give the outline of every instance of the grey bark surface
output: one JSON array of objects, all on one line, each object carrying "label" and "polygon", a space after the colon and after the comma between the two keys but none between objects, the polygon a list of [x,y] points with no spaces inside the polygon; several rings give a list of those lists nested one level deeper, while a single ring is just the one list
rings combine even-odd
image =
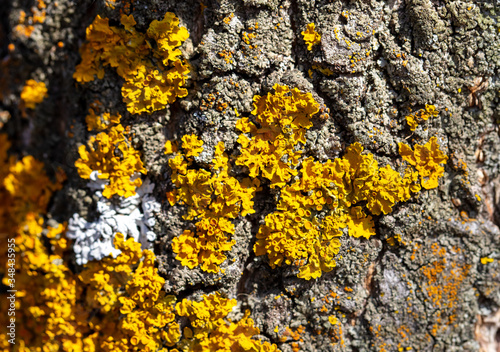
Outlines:
[{"label": "grey bark surface", "polygon": [[[13,34],[20,10],[30,11],[30,1],[17,0],[0,2],[1,114],[12,118],[4,125],[16,151],[33,155],[47,164],[50,173],[60,166],[67,172],[68,180],[52,201],[49,217],[66,222],[75,212],[86,218],[94,217],[96,200],[74,168],[78,146],[88,141],[85,117],[90,103],[98,98],[108,109],[121,113],[123,124],[131,126],[132,144],[141,151],[148,176],[156,185],[155,196],[163,204],[154,229],[158,236],[155,247],[161,275],[166,278],[165,290],[181,297],[198,297],[203,293],[218,291],[238,300],[239,312],[250,309],[263,338],[277,344],[283,352],[292,351],[292,343],[298,343],[301,351],[500,351],[500,79],[500,3],[493,1],[408,0],[404,1],[220,0],[188,1],[135,0],[132,4],[132,14],[142,30],[169,10],[175,13],[191,35],[181,49],[193,68],[187,95],[164,110],[138,116],[129,114],[121,97],[121,79],[112,69],[106,70],[105,78],[80,86],[71,77],[80,59],[78,49],[85,39],[85,29],[98,13],[118,23],[120,3],[114,11],[100,1],[59,0],[57,7],[50,3],[47,18],[27,39]],[[314,119],[314,127],[307,132],[307,154],[322,162],[343,155],[347,145],[359,141],[382,165],[401,165],[397,142],[426,140],[437,135],[449,159],[438,188],[426,191],[395,207],[391,214],[375,218],[377,235],[367,240],[344,236],[336,269],[315,280],[297,279],[295,269],[285,266],[271,270],[266,257],[256,257],[252,249],[259,225],[274,206],[273,193],[258,194],[255,201],[256,213],[236,220],[235,244],[224,264],[225,274],[216,275],[181,266],[172,252],[171,241],[188,226],[182,218],[185,208],[169,206],[164,193],[172,188],[169,168],[162,148],[166,140],[180,139],[185,134],[195,133],[206,143],[200,162],[211,160],[216,143],[224,141],[227,151],[237,152],[236,109],[240,116],[250,116],[253,95],[268,93],[276,82],[312,93],[328,116],[327,120]],[[49,95],[28,118],[22,118],[18,94],[29,77],[48,82]],[[410,110],[421,109],[426,104],[433,104],[441,112],[411,133],[404,118]],[[322,35],[321,43],[308,52],[300,33],[312,22]],[[300,326],[306,327],[299,342],[285,335],[285,327],[295,330]],[[258,22],[251,48],[241,36]],[[341,321],[341,329],[327,320],[332,314]],[[332,70],[332,75],[325,75],[312,66]],[[224,51],[233,53],[229,62],[219,54]],[[217,102],[229,104],[224,111],[217,110]],[[386,240],[398,234],[402,237],[396,243]],[[481,264],[484,257],[494,258],[493,263]],[[15,43],[15,51],[7,50],[8,43]]]}]

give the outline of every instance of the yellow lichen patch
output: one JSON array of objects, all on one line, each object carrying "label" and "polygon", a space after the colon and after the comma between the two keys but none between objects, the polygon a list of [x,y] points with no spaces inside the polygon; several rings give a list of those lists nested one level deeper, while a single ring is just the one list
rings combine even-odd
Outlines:
[{"label": "yellow lichen patch", "polygon": [[[9,238],[14,238],[16,255],[13,261],[5,259],[7,265],[0,270],[10,273],[3,276],[3,284],[17,290],[16,297],[15,325],[22,328],[16,331],[16,346],[20,344],[24,347],[15,351],[20,350],[32,351],[45,349],[49,351],[67,351],[82,350],[89,340],[85,336],[88,331],[86,322],[89,312],[80,308],[77,303],[83,288],[77,285],[75,277],[66,265],[62,264],[62,254],[66,248],[67,241],[59,234],[64,231],[64,226],[60,225],[55,229],[45,226],[43,219],[39,214],[29,213],[24,216],[24,220],[18,223],[17,232],[11,232]],[[1,317],[0,340],[0,350],[7,351],[11,350],[4,329],[10,323],[9,318],[7,314]],[[44,246],[47,241],[50,245],[51,252]],[[15,269],[15,274],[11,276],[11,269]],[[45,229],[48,232],[46,236],[42,236]],[[2,297],[2,301],[7,301],[7,297]]]},{"label": "yellow lichen patch", "polygon": [[432,137],[424,146],[416,144],[413,151],[410,146],[403,143],[399,143],[399,152],[403,159],[416,168],[421,179],[421,184],[423,188],[428,189],[436,188],[438,185],[438,179],[444,175],[444,167],[440,165],[445,164],[448,158],[439,148],[439,145],[436,137]]},{"label": "yellow lichen patch", "polygon": [[[73,76],[79,83],[85,83],[94,80],[96,75],[101,79],[104,75],[104,66],[112,66],[117,72],[125,81],[122,88],[122,95],[128,111],[134,114],[145,112],[149,113],[161,109],[174,102],[177,97],[183,97],[187,95],[187,91],[184,87],[189,71],[189,65],[180,58],[181,53],[178,48],[188,37],[187,28],[179,26],[179,20],[173,13],[167,12],[161,21],[154,20],[150,25],[146,33],[137,32],[134,27],[136,23],[132,15],[122,15],[121,23],[124,28],[109,26],[109,20],[98,15],[93,22],[87,29],[86,36],[87,42],[83,44],[80,50],[82,61],[77,67]],[[156,47],[151,45],[151,39],[155,41]]]},{"label": "yellow lichen patch", "polygon": [[137,187],[142,184],[139,173],[147,174],[140,157],[139,152],[130,146],[123,133],[125,128],[119,124],[110,128],[108,132],[103,132],[91,137],[87,146],[83,145],[79,147],[79,153],[80,157],[75,163],[81,178],[89,179],[92,172],[97,170],[99,179],[108,179],[110,183],[106,185],[102,194],[108,198],[116,194],[120,196],[128,197],[134,195]]},{"label": "yellow lichen patch", "polygon": [[485,265],[489,263],[493,263],[494,261],[494,259],[492,258],[487,257],[483,257],[480,259],[481,263],[481,264]]},{"label": "yellow lichen patch", "polygon": [[416,112],[406,116],[406,120],[408,125],[410,126],[410,130],[414,132],[418,125],[418,124],[429,119],[431,117],[436,117],[439,115],[439,111],[436,110],[434,105],[425,104],[425,109],[420,109],[420,110]]},{"label": "yellow lichen patch", "polygon": [[115,237],[115,247],[123,252],[115,258],[108,257],[100,261],[87,264],[86,268],[79,276],[79,280],[87,289],[85,298],[90,308],[102,313],[102,317],[98,314],[91,318],[89,323],[100,336],[95,336],[95,343],[99,350],[156,351],[164,345],[173,346],[179,339],[180,335],[179,326],[175,320],[174,307],[176,300],[174,296],[167,296],[162,289],[165,281],[158,274],[154,264],[154,254],[148,250],[141,250],[140,244],[135,242],[133,237],[124,242],[124,236],[118,232]]},{"label": "yellow lichen patch", "polygon": [[[297,88],[291,89],[289,87],[276,84],[274,88],[274,94],[270,93],[265,96],[254,95],[254,108],[252,112],[259,127],[247,118],[240,119],[236,124],[236,128],[241,131],[238,141],[241,145],[241,154],[236,160],[236,164],[248,167],[250,177],[254,178],[260,175],[269,180],[272,188],[284,186],[297,172],[296,168],[304,150],[297,144],[306,144],[305,135],[306,130],[312,127],[311,119],[319,110],[319,106],[310,93],[302,93]],[[250,134],[252,138],[248,138],[246,134]]]},{"label": "yellow lichen patch", "polygon": [[35,109],[36,105],[42,102],[47,95],[47,90],[46,86],[44,82],[38,82],[30,78],[25,84],[20,95],[21,99],[23,102],[25,107],[32,109]]},{"label": "yellow lichen patch", "polygon": [[259,230],[254,248],[256,255],[268,255],[271,267],[294,264],[300,268],[298,277],[308,279],[320,277],[323,272],[331,271],[336,265],[335,256],[339,252],[342,229],[347,227],[350,236],[368,238],[376,234],[371,216],[367,215],[361,206],[353,206],[358,203],[366,204],[366,208],[375,215],[391,213],[393,204],[409,199],[413,182],[408,182],[389,166],[380,169],[372,154],[362,154],[363,148],[358,142],[348,147],[345,157],[321,163],[307,157],[302,163],[302,168],[297,181],[281,189],[277,211],[268,215],[265,220],[265,224]]},{"label": "yellow lichen patch", "polygon": [[422,290],[426,295],[429,303],[435,312],[433,315],[436,323],[432,325],[431,335],[434,336],[445,333],[452,326],[457,327],[457,311],[463,303],[459,301],[459,293],[464,291],[464,286],[468,287],[468,278],[471,265],[464,263],[463,250],[454,246],[449,254],[446,249],[442,247],[437,243],[431,244],[432,258],[431,262],[423,266],[420,270],[423,279]]},{"label": "yellow lichen patch", "polygon": [[121,116],[119,113],[113,114],[106,112],[100,114],[94,109],[90,108],[88,114],[85,119],[87,126],[88,131],[96,130],[97,131],[102,131],[108,128],[113,125],[116,125],[120,123]]},{"label": "yellow lichen patch", "polygon": [[[195,224],[196,231],[186,230],[172,241],[172,248],[181,264],[193,268],[199,266],[202,270],[214,273],[220,271],[220,266],[226,259],[225,253],[231,249],[235,242],[229,238],[234,231],[234,226],[231,221],[240,215],[245,216],[253,212],[253,200],[254,194],[259,185],[258,179],[252,182],[248,179],[239,180],[229,175],[230,166],[228,157],[224,151],[224,142],[217,144],[212,162],[209,169],[192,168],[193,158],[199,155],[203,150],[203,143],[196,135],[187,135],[182,138],[182,145],[183,153],[176,153],[174,157],[169,160],[169,165],[172,170],[172,180],[176,189],[166,195],[171,205],[177,203],[187,205],[187,214],[184,216],[185,220],[198,220]],[[166,142],[166,151],[173,153],[176,149],[171,142]]]},{"label": "yellow lichen patch", "polygon": [[[175,296],[167,296],[163,288],[165,280],[158,275],[154,255],[150,250],[141,250],[141,245],[130,238],[126,241],[121,233],[115,235],[115,247],[122,252],[115,258],[109,257],[87,264],[79,274],[74,274],[66,262],[68,242],[64,236],[65,224],[58,224],[53,227],[44,225],[43,214],[53,192],[61,187],[60,182],[52,183],[46,176],[41,163],[28,156],[17,162],[13,156],[6,155],[10,145],[6,136],[0,133],[0,216],[0,237],[6,243],[16,243],[2,247],[0,272],[3,278],[2,283],[16,290],[15,317],[16,334],[14,351],[167,351],[248,351],[277,352],[277,346],[255,339],[259,331],[247,312],[241,320],[233,322],[225,318],[236,304],[236,300],[227,300],[217,293],[205,296],[201,302],[184,300],[177,305]],[[6,329],[11,321],[8,313],[0,316],[0,351],[12,351]],[[3,312],[8,312],[9,294],[3,292],[0,303]],[[187,324],[182,333],[176,320],[180,317],[186,317]],[[224,157],[223,146],[219,146],[215,156],[219,160]]]},{"label": "yellow lichen patch", "polygon": [[311,51],[314,45],[319,44],[321,40],[321,35],[317,32],[315,30],[315,23],[311,23],[307,25],[307,29],[306,30],[301,32],[303,38],[308,50]]},{"label": "yellow lichen patch", "polygon": [[250,312],[247,310],[243,318],[237,322],[232,322],[225,317],[233,308],[237,304],[236,300],[230,300],[223,297],[218,293],[207,295],[203,295],[203,300],[198,302],[185,299],[181,302],[177,303],[176,308],[177,314],[189,319],[190,325],[184,329],[184,337],[178,345],[181,351],[241,351],[274,352],[278,351],[277,346],[269,343],[254,339],[252,337],[259,334],[260,330],[254,326],[253,320],[249,318]]}]

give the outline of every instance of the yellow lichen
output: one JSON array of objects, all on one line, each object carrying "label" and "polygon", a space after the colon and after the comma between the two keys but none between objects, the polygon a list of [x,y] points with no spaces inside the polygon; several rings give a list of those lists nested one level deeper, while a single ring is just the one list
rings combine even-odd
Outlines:
[{"label": "yellow lichen", "polygon": [[[209,170],[194,168],[190,168],[193,163],[193,158],[199,155],[203,150],[203,142],[194,135],[187,135],[182,138],[182,148],[185,153],[178,153],[169,160],[169,165],[172,170],[172,181],[177,189],[167,194],[171,206],[178,202],[187,206],[187,214],[184,216],[185,220],[198,220],[195,224],[196,231],[186,230],[172,241],[172,248],[181,264],[193,268],[199,266],[202,270],[210,272],[218,272],[226,257],[224,253],[230,250],[235,242],[229,238],[234,231],[234,226],[231,221],[240,215],[244,216],[253,212],[253,196],[259,184],[258,180],[252,182],[248,179],[239,180],[229,175],[229,162],[228,157],[224,151],[224,143],[220,142],[216,145],[214,156]],[[166,152],[173,152],[178,148],[174,148],[172,143],[166,142]]]},{"label": "yellow lichen", "polygon": [[[173,13],[167,12],[161,21],[153,20],[145,34],[137,31],[134,27],[136,23],[132,15],[122,15],[121,22],[124,28],[109,26],[109,20],[98,15],[92,24],[87,28],[86,35],[87,42],[83,44],[80,50],[82,61],[77,67],[73,76],[79,83],[84,83],[94,80],[96,75],[101,79],[104,75],[104,66],[115,67],[117,72],[125,81],[122,88],[122,95],[128,111],[134,114],[145,112],[149,113],[161,109],[174,102],[177,97],[183,97],[187,95],[187,91],[184,87],[189,70],[189,66],[180,57],[181,53],[178,48],[188,37],[187,28],[179,26],[179,20]],[[155,40],[156,46],[152,47],[150,40]]]},{"label": "yellow lichen", "polygon": [[345,157],[321,163],[308,158],[303,161],[299,178],[293,183],[282,188],[277,210],[266,217],[264,225],[260,227],[254,249],[257,256],[267,254],[271,268],[285,264],[298,266],[300,270],[298,277],[308,279],[320,277],[323,272],[331,271],[336,265],[335,256],[339,252],[342,229],[347,227],[350,236],[368,238],[376,234],[372,218],[364,212],[363,208],[357,204],[366,204],[366,208],[375,215],[391,213],[393,204],[409,199],[411,192],[416,190],[414,186],[414,179],[402,177],[388,165],[380,169],[372,154],[362,154],[363,148],[358,142],[348,147]]},{"label": "yellow lichen", "polygon": [[[253,178],[261,175],[271,182],[271,187],[283,187],[297,172],[296,168],[303,151],[299,144],[305,145],[305,131],[313,126],[310,120],[319,110],[319,106],[310,93],[302,93],[297,88],[291,89],[289,87],[276,84],[273,88],[275,94],[269,93],[265,96],[254,95],[254,109],[252,113],[258,126],[245,117],[237,121],[236,128],[241,131],[238,141],[241,145],[241,154],[236,160],[236,164],[246,166],[249,170],[249,176]],[[250,134],[251,138],[247,138],[246,134]]]},{"label": "yellow lichen", "polygon": [[18,36],[27,38],[30,37],[35,28],[34,25],[44,23],[46,16],[46,5],[44,0],[36,0],[36,6],[31,6],[31,15],[27,16],[26,11],[20,10],[18,23],[13,29],[13,33]]},{"label": "yellow lichen", "polygon": [[308,50],[311,51],[314,45],[319,44],[321,40],[321,35],[317,32],[315,30],[315,24],[313,23],[309,23],[306,30],[301,32],[303,38]]},{"label": "yellow lichen", "polygon": [[94,109],[90,108],[88,114],[85,119],[87,126],[88,131],[96,130],[97,131],[102,131],[108,128],[112,125],[116,125],[120,123],[121,116],[119,113],[113,114],[106,112],[100,114]]},{"label": "yellow lichen", "polygon": [[177,314],[188,318],[191,326],[184,329],[184,339],[180,341],[179,345],[181,351],[241,351],[274,352],[278,351],[277,346],[269,343],[256,340],[251,338],[261,332],[254,325],[253,319],[249,318],[250,312],[247,310],[243,318],[236,323],[225,318],[237,303],[236,300],[230,300],[223,297],[218,293],[209,295],[203,295],[203,300],[198,302],[185,299],[181,302],[177,303],[176,308]]},{"label": "yellow lichen", "polygon": [[410,130],[413,131],[417,128],[418,124],[429,119],[431,117],[435,117],[439,115],[439,112],[436,110],[434,105],[425,104],[425,109],[421,109],[418,111],[412,114],[406,116],[406,120],[408,125],[410,126]]},{"label": "yellow lichen", "polygon": [[78,150],[80,157],[75,163],[81,178],[88,179],[93,171],[98,171],[98,178],[109,180],[109,184],[105,185],[102,195],[108,198],[116,194],[120,196],[128,197],[134,195],[137,187],[141,186],[142,182],[139,176],[140,173],[147,174],[140,157],[140,153],[131,146],[123,133],[125,128],[119,124],[110,128],[108,132],[102,132],[90,138],[87,146],[81,145]]},{"label": "yellow lichen", "polygon": [[165,282],[158,274],[154,264],[154,254],[148,250],[141,250],[140,245],[131,238],[124,242],[124,235],[118,233],[115,237],[115,247],[123,252],[115,258],[107,257],[100,261],[87,264],[85,269],[79,276],[82,286],[87,287],[86,300],[89,304],[88,308],[101,313],[102,317],[95,315],[88,323],[100,334],[95,336],[95,342],[99,350],[156,351],[162,347],[164,343],[168,346],[173,346],[180,338],[179,324],[175,321],[174,306],[176,300],[174,296],[167,296],[162,289]]},{"label": "yellow lichen", "polygon": [[487,257],[483,257],[481,259],[480,258],[481,264],[486,265],[486,264],[494,262],[494,259],[492,258]]},{"label": "yellow lichen", "polygon": [[416,168],[421,179],[421,184],[423,188],[428,189],[436,188],[438,185],[438,179],[444,175],[444,167],[440,164],[445,164],[448,158],[439,148],[439,145],[436,137],[432,137],[424,146],[416,144],[413,151],[410,146],[403,143],[399,143],[399,152],[403,159]]},{"label": "yellow lichen", "polygon": [[42,102],[47,96],[47,90],[46,86],[44,82],[38,82],[30,78],[25,84],[20,95],[21,99],[23,102],[25,107],[32,109],[35,109],[36,105]]}]

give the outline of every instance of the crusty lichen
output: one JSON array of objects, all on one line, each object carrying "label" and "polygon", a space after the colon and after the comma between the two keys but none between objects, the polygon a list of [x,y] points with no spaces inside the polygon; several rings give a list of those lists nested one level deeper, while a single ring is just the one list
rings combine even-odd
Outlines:
[{"label": "crusty lichen", "polygon": [[[179,20],[173,13],[167,12],[161,21],[156,20],[152,21],[146,33],[138,32],[135,28],[136,23],[132,15],[121,15],[121,23],[124,28],[109,26],[109,19],[97,16],[92,24],[88,27],[86,36],[87,42],[82,45],[81,52],[82,61],[77,67],[73,76],[78,82],[83,83],[94,81],[96,74],[101,80],[104,76],[104,66],[115,67],[117,72],[125,81],[122,88],[122,95],[128,111],[133,114],[148,113],[165,108],[169,104],[173,103],[177,97],[184,97],[188,94],[185,87],[186,79],[190,71],[189,66],[181,57],[181,53],[178,48],[189,36],[186,27],[179,27]],[[152,47],[150,40],[155,40],[156,46]]]}]

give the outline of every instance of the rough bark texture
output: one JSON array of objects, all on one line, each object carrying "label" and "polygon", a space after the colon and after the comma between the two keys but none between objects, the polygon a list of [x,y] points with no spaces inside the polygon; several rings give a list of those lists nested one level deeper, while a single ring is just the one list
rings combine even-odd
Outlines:
[{"label": "rough bark texture", "polygon": [[[100,0],[48,2],[46,22],[36,25],[30,37],[18,35],[12,30],[18,23],[21,9],[29,13],[32,3],[24,0],[4,1],[0,4],[1,117],[8,119],[3,128],[13,143],[13,150],[32,155],[45,162],[49,173],[61,165],[69,179],[53,199],[49,215],[62,223],[76,213],[92,219],[96,200],[76,171],[77,147],[89,139],[84,119],[91,102],[97,99],[108,109],[121,113],[123,124],[131,126],[132,143],[142,154],[148,176],[156,185],[155,198],[163,203],[154,231],[159,235],[155,247],[161,273],[166,279],[165,290],[184,298],[218,290],[238,300],[242,310],[249,307],[263,338],[276,343],[282,351],[289,352],[296,341],[301,351],[500,351],[500,131],[500,42],[499,5],[495,1],[407,0],[376,1],[372,0],[334,1],[302,0],[209,0],[203,1],[135,0],[129,8],[141,29],[168,11],[174,12],[191,35],[181,48],[192,67],[188,96],[153,114],[130,115],[121,98],[121,78],[110,68],[102,79],[80,86],[71,78],[80,57],[78,49],[85,39],[85,29],[98,13],[117,23],[124,4],[117,2],[114,11]],[[236,114],[250,116],[253,95],[268,93],[276,82],[311,92],[324,109],[329,108],[329,119],[314,119],[314,127],[307,132],[307,154],[323,161],[341,156],[349,143],[360,142],[382,165],[399,163],[397,141],[426,141],[432,136],[438,136],[449,158],[440,186],[397,206],[391,214],[375,218],[377,235],[367,240],[344,236],[336,269],[315,280],[302,280],[287,266],[271,269],[265,257],[256,257],[252,249],[256,233],[266,214],[272,211],[274,194],[264,191],[256,196],[256,214],[236,220],[235,246],[228,254],[224,275],[207,274],[201,270],[182,267],[173,254],[170,241],[188,226],[182,219],[184,208],[169,206],[164,193],[172,188],[170,173],[163,150],[164,143],[190,133],[198,134],[208,149],[223,140],[228,151],[237,151]],[[25,81],[31,78],[47,82],[49,96],[24,118],[19,97]],[[410,109],[416,110],[433,103],[441,113],[411,134],[404,118]],[[301,35],[308,23],[315,23],[322,41],[308,52]],[[305,327],[298,341],[283,337],[286,327],[296,330],[301,325]],[[250,48],[241,35],[258,22]],[[329,324],[331,314],[339,318],[342,326]],[[331,69],[331,75],[322,74],[316,67]],[[483,257],[494,258],[493,263],[481,264]],[[402,241],[386,241],[398,233]],[[232,52],[228,62],[221,52]],[[228,106],[220,110],[218,103]]]}]

